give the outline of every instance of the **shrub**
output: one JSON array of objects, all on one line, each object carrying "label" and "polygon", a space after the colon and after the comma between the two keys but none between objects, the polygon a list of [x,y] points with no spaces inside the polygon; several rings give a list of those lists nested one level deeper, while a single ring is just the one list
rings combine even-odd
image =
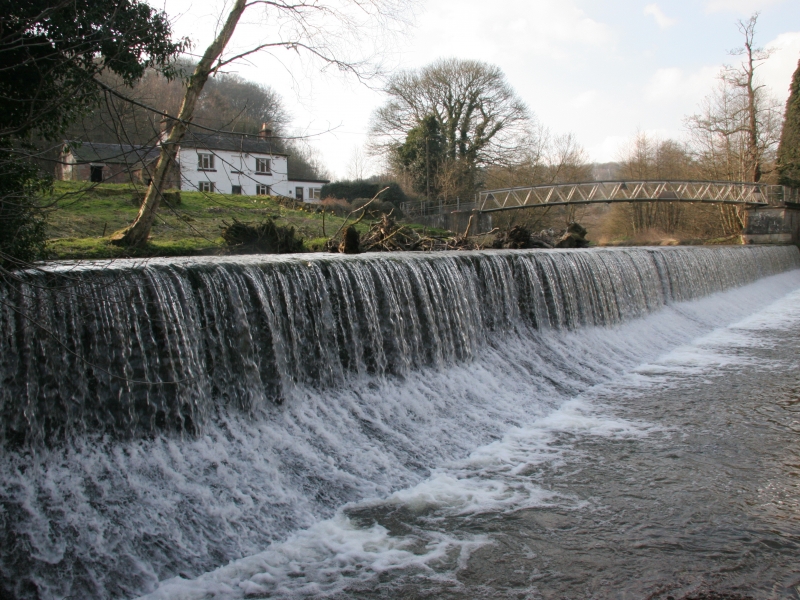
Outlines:
[{"label": "shrub", "polygon": [[276,225],[273,219],[269,219],[257,225],[243,223],[236,221],[223,229],[221,234],[226,244],[240,252],[253,253],[271,253],[278,254],[304,252],[303,239],[297,235],[294,227]]},{"label": "shrub", "polygon": [[401,202],[407,201],[407,198],[397,182],[391,182],[375,183],[364,180],[349,181],[345,180],[324,185],[321,191],[322,198],[333,198],[344,199],[351,202],[360,198],[373,198],[381,189],[388,188],[380,196],[381,200],[390,202],[398,207]]},{"label": "shrub", "polygon": [[339,217],[345,217],[351,213],[353,209],[349,202],[343,199],[325,198],[321,203],[321,207],[327,212]]},{"label": "shrub", "polygon": [[378,199],[371,202],[371,198],[360,198],[352,202],[353,209],[359,209],[369,204],[366,210],[368,217],[377,218],[390,213],[397,218],[401,218],[401,211],[393,203],[386,201],[382,201]]}]

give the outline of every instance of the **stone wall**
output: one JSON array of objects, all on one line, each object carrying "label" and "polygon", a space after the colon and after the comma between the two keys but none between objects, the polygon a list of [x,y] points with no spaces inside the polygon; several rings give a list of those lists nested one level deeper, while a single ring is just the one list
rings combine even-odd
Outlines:
[{"label": "stone wall", "polygon": [[746,244],[800,244],[800,205],[788,204],[783,206],[771,207],[756,207],[747,209],[745,227],[743,231],[743,237]]}]

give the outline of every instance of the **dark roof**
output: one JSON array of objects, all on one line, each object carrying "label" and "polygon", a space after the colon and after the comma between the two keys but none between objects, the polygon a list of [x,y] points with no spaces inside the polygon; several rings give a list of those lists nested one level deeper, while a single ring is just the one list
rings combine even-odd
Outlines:
[{"label": "dark roof", "polygon": [[68,141],[65,145],[65,149],[71,151],[77,163],[98,163],[121,164],[133,166],[143,162],[147,163],[157,159],[159,154],[159,148],[155,146],[142,146],[122,144],[112,144],[89,142]]},{"label": "dark roof", "polygon": [[202,150],[223,150],[227,151],[288,156],[288,154],[279,151],[273,141],[253,135],[237,134],[208,134],[189,131],[181,142],[181,146],[187,148],[196,148]]},{"label": "dark roof", "polygon": [[330,183],[330,180],[318,179],[311,179],[295,178],[289,177],[288,180],[289,182],[310,183],[320,183],[325,184]]}]

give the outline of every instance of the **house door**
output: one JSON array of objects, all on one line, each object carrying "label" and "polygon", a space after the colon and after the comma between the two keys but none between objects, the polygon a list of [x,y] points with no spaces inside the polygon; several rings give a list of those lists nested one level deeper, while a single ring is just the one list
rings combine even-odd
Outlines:
[{"label": "house door", "polygon": [[296,187],[295,192],[295,196],[296,200],[300,201],[304,201],[304,188],[302,187]]},{"label": "house door", "polygon": [[93,182],[99,183],[103,181],[103,166],[99,166],[91,165],[90,168],[90,181]]}]

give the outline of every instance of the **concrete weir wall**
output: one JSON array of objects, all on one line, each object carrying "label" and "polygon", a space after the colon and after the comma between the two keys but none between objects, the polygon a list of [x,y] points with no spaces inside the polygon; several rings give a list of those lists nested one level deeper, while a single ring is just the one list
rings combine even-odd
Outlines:
[{"label": "concrete weir wall", "polygon": [[781,206],[755,207],[747,210],[745,227],[743,231],[743,237],[746,244],[800,244],[800,204],[787,204]]}]

